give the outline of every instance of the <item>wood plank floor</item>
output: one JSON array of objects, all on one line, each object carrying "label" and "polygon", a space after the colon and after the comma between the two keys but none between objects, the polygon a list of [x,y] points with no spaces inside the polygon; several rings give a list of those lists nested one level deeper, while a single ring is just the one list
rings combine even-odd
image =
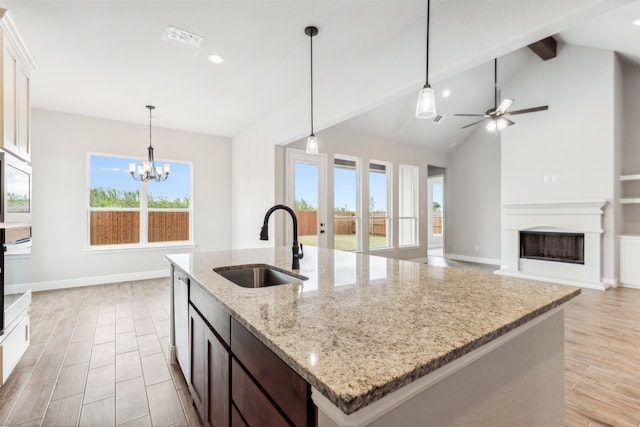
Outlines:
[{"label": "wood plank floor", "polygon": [[[0,426],[198,426],[199,422],[191,405],[186,384],[178,369],[167,362],[169,323],[168,278],[34,293],[31,315],[31,346],[5,385],[0,388]],[[566,311],[565,350],[566,426],[640,426],[640,291],[620,287],[605,292],[584,290],[582,295],[570,303]]]}]

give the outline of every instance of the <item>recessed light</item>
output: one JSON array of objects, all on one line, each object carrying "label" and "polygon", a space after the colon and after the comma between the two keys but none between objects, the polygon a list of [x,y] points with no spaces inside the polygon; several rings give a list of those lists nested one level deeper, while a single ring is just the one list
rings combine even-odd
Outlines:
[{"label": "recessed light", "polygon": [[442,96],[445,98],[449,97],[451,93],[452,92],[448,89],[445,89],[444,91],[443,89]]},{"label": "recessed light", "polygon": [[215,54],[212,54],[208,55],[208,60],[212,63],[216,64],[220,64],[224,62],[224,59],[219,55]]},{"label": "recessed light", "polygon": [[633,24],[637,26],[640,26],[640,19],[637,19],[633,21]]}]

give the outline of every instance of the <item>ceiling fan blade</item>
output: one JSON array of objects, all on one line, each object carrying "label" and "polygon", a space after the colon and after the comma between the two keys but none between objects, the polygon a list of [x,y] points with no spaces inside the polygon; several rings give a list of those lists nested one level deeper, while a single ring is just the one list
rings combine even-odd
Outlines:
[{"label": "ceiling fan blade", "polygon": [[500,114],[504,114],[514,101],[513,99],[504,99],[497,108],[496,111],[496,112]]},{"label": "ceiling fan blade", "polygon": [[483,119],[469,124],[462,127],[460,128],[462,129],[478,124],[486,120],[486,119],[483,118]]},{"label": "ceiling fan blade", "polygon": [[454,116],[460,116],[477,117],[483,117],[486,115],[482,114],[454,114]]},{"label": "ceiling fan blade", "polygon": [[515,124],[516,123],[512,121],[505,117],[503,117],[501,118],[507,122],[507,126],[511,126]]},{"label": "ceiling fan blade", "polygon": [[513,111],[506,113],[506,115],[514,115],[527,113],[541,111],[548,110],[549,106],[539,106],[541,107],[536,107],[525,109]]}]

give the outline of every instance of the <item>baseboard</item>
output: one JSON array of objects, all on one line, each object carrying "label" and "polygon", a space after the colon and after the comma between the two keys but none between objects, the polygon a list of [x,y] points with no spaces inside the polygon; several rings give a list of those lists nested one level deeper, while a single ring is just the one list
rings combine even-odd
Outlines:
[{"label": "baseboard", "polygon": [[450,259],[460,261],[470,262],[484,264],[494,265],[499,266],[502,260],[498,259],[478,257],[446,253],[443,258]]},{"label": "baseboard", "polygon": [[640,285],[634,284],[628,284],[620,283],[619,286],[623,287],[636,289],[640,289]]},{"label": "baseboard", "polygon": [[[152,271],[127,273],[99,276],[94,276],[79,278],[34,282],[30,283],[31,290],[35,292],[40,291],[78,287],[113,283],[140,280],[168,277],[170,273],[169,269]],[[16,286],[23,286],[21,285],[13,285]],[[6,288],[12,288],[10,286]]]},{"label": "baseboard", "polygon": [[599,290],[603,291],[612,286],[604,281],[600,282],[588,282],[563,278],[525,273],[519,271],[515,271],[504,269],[494,271],[494,274],[513,277],[533,280],[558,284],[571,286],[575,286],[583,288]]}]

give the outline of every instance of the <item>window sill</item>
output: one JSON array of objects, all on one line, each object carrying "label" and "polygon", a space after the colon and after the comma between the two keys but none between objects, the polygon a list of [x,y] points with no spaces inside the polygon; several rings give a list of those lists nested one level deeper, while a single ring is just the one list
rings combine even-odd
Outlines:
[{"label": "window sill", "polygon": [[83,250],[83,252],[90,255],[94,254],[138,252],[154,252],[165,251],[168,249],[192,249],[196,247],[196,244],[192,242],[182,242],[180,243],[174,243],[156,244],[144,246],[134,245],[110,245],[90,247]]}]

